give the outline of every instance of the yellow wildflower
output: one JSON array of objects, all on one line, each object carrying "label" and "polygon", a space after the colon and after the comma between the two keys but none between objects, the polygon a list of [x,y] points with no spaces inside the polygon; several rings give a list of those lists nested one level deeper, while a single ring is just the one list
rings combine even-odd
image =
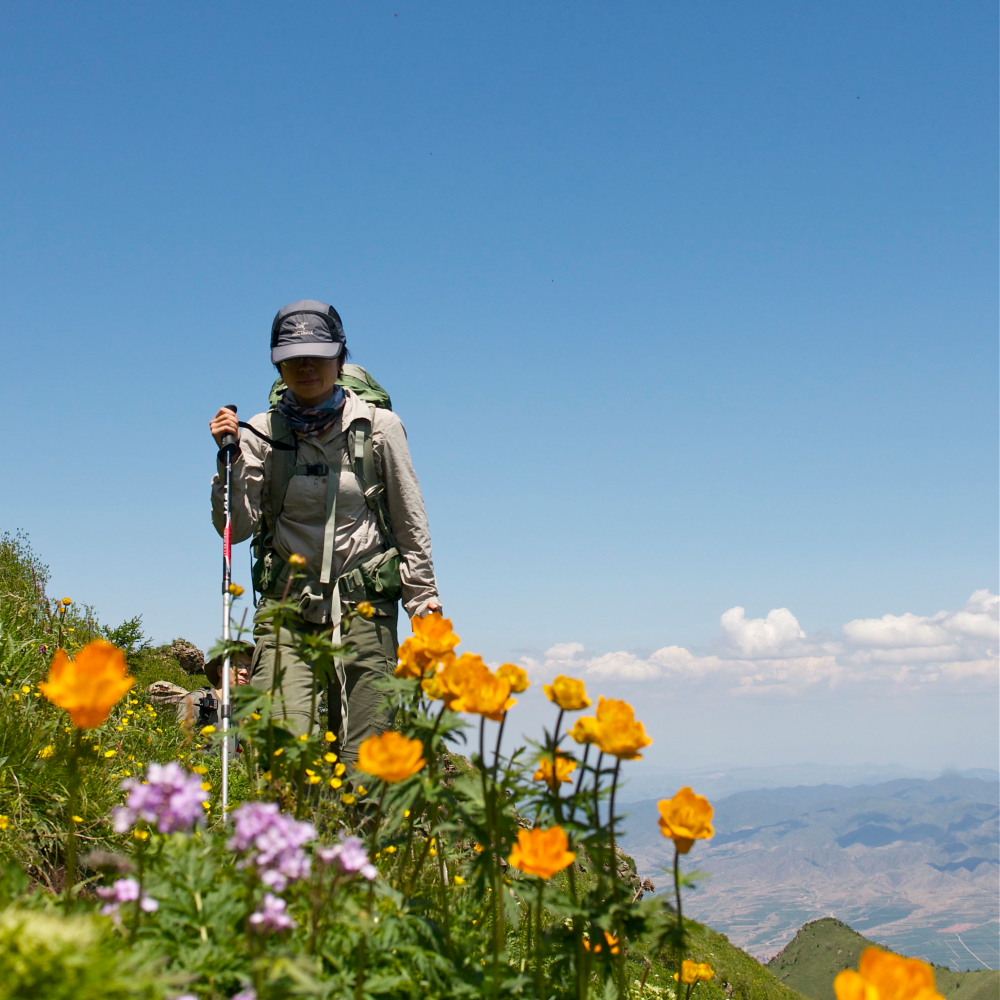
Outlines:
[{"label": "yellow wildflower", "polygon": [[579,718],[571,730],[569,735],[577,742],[583,744],[597,744],[600,734],[600,728],[597,718],[593,716],[585,716]]},{"label": "yellow wildflower", "polygon": [[647,734],[643,724],[634,718],[634,709],[627,702],[600,697],[596,718],[600,729],[597,744],[603,752],[623,759],[641,759],[642,755],[638,751],[654,742]]},{"label": "yellow wildflower", "polygon": [[693,792],[692,788],[685,786],[672,799],[658,801],[658,806],[661,816],[659,823],[663,835],[674,840],[677,851],[682,854],[688,854],[696,839],[711,839],[714,835],[714,828],[711,821],[715,810],[708,799]]},{"label": "yellow wildflower", "polygon": [[714,971],[709,963],[700,963],[689,960],[683,960],[680,974],[674,973],[674,980],[689,985],[702,981],[708,981],[714,978],[715,975]]},{"label": "yellow wildflower", "polygon": [[552,756],[544,756],[539,761],[539,766],[532,778],[536,781],[544,781],[551,790],[555,791],[561,783],[568,783],[572,781],[570,775],[577,767],[577,761],[570,756],[557,752],[554,766]]},{"label": "yellow wildflower", "polygon": [[376,609],[372,603],[368,601],[362,601],[357,604],[356,610],[358,614],[365,619],[371,619],[375,614]]},{"label": "yellow wildflower", "polygon": [[514,664],[506,663],[500,666],[497,671],[498,676],[508,681],[512,693],[521,693],[527,689],[530,685],[527,672],[522,668]]},{"label": "yellow wildflower", "polygon": [[587,696],[584,681],[563,675],[558,675],[551,685],[544,685],[543,690],[547,697],[562,709],[568,711],[574,711],[589,707],[592,703],[591,699]]},{"label": "yellow wildflower", "polygon": [[0,831],[6,831],[10,826],[10,821],[9,816],[5,815],[0,815]]},{"label": "yellow wildflower", "polygon": [[298,553],[294,553],[289,556],[288,561],[291,566],[297,568],[303,568],[307,565],[307,561],[305,557]]},{"label": "yellow wildflower", "polygon": [[229,593],[234,597],[238,598],[245,592],[245,588],[235,583],[231,583],[228,589]]},{"label": "yellow wildflower", "polygon": [[54,756],[56,749],[55,745],[51,744],[44,747],[39,751],[37,756],[41,759],[49,759]]}]

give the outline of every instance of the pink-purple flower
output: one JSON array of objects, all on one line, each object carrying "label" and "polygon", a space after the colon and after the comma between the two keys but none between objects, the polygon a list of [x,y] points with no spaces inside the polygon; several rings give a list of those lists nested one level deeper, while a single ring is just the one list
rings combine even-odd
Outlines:
[{"label": "pink-purple flower", "polygon": [[283,891],[290,882],[308,877],[311,865],[310,859],[302,847],[317,836],[315,828],[311,823],[297,820],[281,812],[275,803],[247,802],[232,813],[234,834],[228,843],[229,848],[247,855],[237,866],[243,868],[250,866],[256,868],[263,884],[277,892]]},{"label": "pink-purple flower", "polygon": [[327,865],[337,864],[344,873],[358,873],[367,880],[372,881],[376,878],[378,873],[376,867],[372,864],[361,840],[355,836],[347,836],[339,843],[331,847],[319,848],[316,852],[317,857]]},{"label": "pink-purple flower", "polygon": [[164,765],[154,763],[149,765],[145,782],[135,779],[127,779],[120,787],[129,793],[125,806],[117,807],[113,812],[113,822],[116,832],[123,833],[141,820],[155,826],[162,834],[188,830],[204,820],[202,778],[185,771],[177,762],[172,761]]},{"label": "pink-purple flower", "polygon": [[138,902],[141,909],[146,912],[155,912],[159,906],[157,901],[141,891],[141,887],[138,881],[132,878],[123,878],[118,880],[110,886],[96,888],[96,894],[107,901],[100,911],[104,915],[116,915],[122,903]]},{"label": "pink-purple flower", "polygon": [[261,908],[249,916],[249,923],[258,931],[279,931],[296,928],[297,923],[287,912],[287,902],[283,899],[269,892],[265,894]]}]

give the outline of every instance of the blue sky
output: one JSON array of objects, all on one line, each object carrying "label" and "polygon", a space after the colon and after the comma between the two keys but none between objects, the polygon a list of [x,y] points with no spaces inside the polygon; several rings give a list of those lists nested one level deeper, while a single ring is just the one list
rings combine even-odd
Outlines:
[{"label": "blue sky", "polygon": [[[264,407],[271,378],[266,339],[274,311],[303,296],[336,304],[354,356],[388,387],[407,428],[429,506],[442,596],[467,649],[532,665],[539,679],[571,668],[597,691],[635,701],[656,739],[652,762],[799,761],[996,765],[997,461],[996,9],[992,3],[485,3],[327,0],[322,3],[8,3],[5,13],[2,343],[10,366],[1,529],[24,529],[52,572],[53,592],[91,603],[112,623],[140,613],[154,642],[184,636],[207,647],[221,629],[220,544],[209,523],[207,493],[214,452],[206,421],[221,403],[235,402],[246,417]],[[245,546],[235,553],[236,580],[250,578]]]}]

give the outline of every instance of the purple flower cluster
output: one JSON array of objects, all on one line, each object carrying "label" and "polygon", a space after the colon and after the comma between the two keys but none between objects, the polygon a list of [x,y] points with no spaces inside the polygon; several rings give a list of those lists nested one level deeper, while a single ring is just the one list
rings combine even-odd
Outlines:
[{"label": "purple flower cluster", "polygon": [[156,825],[160,833],[167,833],[188,830],[204,820],[202,778],[185,771],[177,762],[172,761],[164,765],[149,764],[145,783],[137,779],[128,779],[120,785],[129,795],[125,806],[116,808],[113,813],[114,829],[120,833],[125,832],[140,820]]},{"label": "purple flower cluster", "polygon": [[319,848],[316,852],[317,857],[326,865],[338,864],[342,871],[348,873],[358,873],[371,882],[376,878],[378,873],[376,867],[372,864],[361,840],[355,836],[347,836],[339,844],[325,848]]},{"label": "purple flower cluster", "polygon": [[265,894],[262,906],[248,918],[250,923],[257,931],[280,931],[288,929],[293,929],[297,926],[297,922],[287,914],[287,902],[283,899],[269,892]]},{"label": "purple flower cluster", "polygon": [[99,897],[108,901],[101,909],[102,915],[116,915],[122,903],[139,901],[140,908],[146,912],[155,912],[159,906],[157,901],[141,891],[140,883],[132,878],[123,878],[118,880],[109,887],[97,887],[96,892]]},{"label": "purple flower cluster", "polygon": [[246,853],[247,857],[239,863],[238,867],[252,866],[257,869],[262,883],[277,892],[283,891],[290,882],[308,877],[310,870],[310,858],[303,849],[304,845],[316,837],[316,830],[312,824],[281,813],[275,803],[250,802],[242,805],[232,813],[234,833],[228,844],[230,849]]}]

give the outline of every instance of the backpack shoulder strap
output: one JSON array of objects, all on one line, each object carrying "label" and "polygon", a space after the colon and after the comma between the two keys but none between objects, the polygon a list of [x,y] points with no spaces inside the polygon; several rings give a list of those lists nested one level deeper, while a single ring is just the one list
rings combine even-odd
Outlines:
[{"label": "backpack shoulder strap", "polygon": [[348,437],[348,451],[353,470],[361,486],[367,506],[376,516],[382,536],[387,548],[394,547],[396,543],[391,528],[385,496],[385,487],[378,473],[372,440],[372,435],[376,406],[368,403],[368,416],[356,418],[350,425]]},{"label": "backpack shoulder strap", "polygon": [[[296,438],[284,420],[276,410],[270,410],[267,414],[269,436],[278,447],[272,447],[272,461],[271,470],[267,487],[272,520],[275,524],[282,509],[290,480],[294,472],[297,456]],[[270,524],[265,530],[271,534],[274,529],[274,524]]]}]

